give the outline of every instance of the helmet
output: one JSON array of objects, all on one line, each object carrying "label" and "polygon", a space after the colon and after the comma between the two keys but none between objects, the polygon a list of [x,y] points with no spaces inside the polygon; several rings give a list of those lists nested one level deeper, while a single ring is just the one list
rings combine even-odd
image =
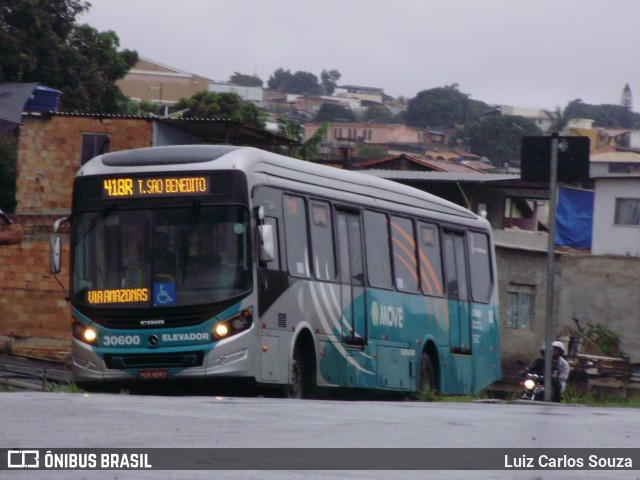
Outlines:
[{"label": "helmet", "polygon": [[563,343],[560,341],[555,341],[552,343],[552,347],[554,348],[558,348],[560,349],[560,353],[562,356],[565,352]]},{"label": "helmet", "polygon": [[[559,354],[564,355],[565,352],[563,343],[560,341],[556,341],[552,342],[552,348],[559,348],[561,353]],[[543,352],[546,350],[546,342],[541,345],[540,351]]]}]

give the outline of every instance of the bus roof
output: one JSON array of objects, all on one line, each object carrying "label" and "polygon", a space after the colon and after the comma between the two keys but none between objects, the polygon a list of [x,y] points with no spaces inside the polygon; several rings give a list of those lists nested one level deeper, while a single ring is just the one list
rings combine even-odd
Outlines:
[{"label": "bus roof", "polygon": [[316,187],[329,188],[333,191],[342,191],[346,194],[355,194],[441,213],[478,221],[487,222],[465,208],[424,191],[408,186],[360,172],[344,170],[300,160],[251,147],[242,147],[219,145],[175,145],[177,146],[153,147],[120,151],[97,156],[85,164],[78,172],[77,176],[162,172],[215,170],[234,169],[255,174],[263,174],[268,180],[268,184],[304,184],[309,189]]}]

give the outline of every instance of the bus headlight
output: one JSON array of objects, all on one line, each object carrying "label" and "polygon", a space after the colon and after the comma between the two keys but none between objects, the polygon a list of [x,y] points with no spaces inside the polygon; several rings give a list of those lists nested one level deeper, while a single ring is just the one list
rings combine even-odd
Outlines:
[{"label": "bus headlight", "polygon": [[72,324],[72,337],[84,343],[94,346],[97,345],[97,334],[96,330],[90,327],[84,325],[74,320]]},{"label": "bus headlight", "polygon": [[229,331],[227,324],[223,323],[219,323],[221,324],[217,324],[214,330],[214,336],[219,339],[225,338],[228,335]]},{"label": "bus headlight", "polygon": [[221,340],[246,330],[250,328],[252,324],[252,309],[249,308],[242,311],[238,314],[228,319],[218,323],[214,326],[212,334],[214,342],[215,341]]}]

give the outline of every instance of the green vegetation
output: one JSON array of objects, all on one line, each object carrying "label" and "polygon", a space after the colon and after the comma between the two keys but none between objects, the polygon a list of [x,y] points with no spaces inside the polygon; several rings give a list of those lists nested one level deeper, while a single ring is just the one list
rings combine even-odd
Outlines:
[{"label": "green vegetation", "polygon": [[88,25],[76,24],[76,16],[87,10],[90,6],[87,2],[76,0],[3,0],[0,7],[0,82],[37,82],[52,88],[62,91],[61,110],[118,113],[127,101],[115,82],[124,76],[138,60],[137,52],[128,50],[118,51],[119,37],[112,31],[100,32]]},{"label": "green vegetation", "polygon": [[233,72],[235,73],[229,78],[229,83],[236,85],[250,87],[262,87],[264,82],[258,77],[253,75],[242,74],[237,72]]},{"label": "green vegetation", "polygon": [[616,358],[626,359],[630,358],[627,354],[620,349],[620,335],[614,332],[604,325],[598,323],[594,324],[589,323],[588,326],[582,334],[601,351],[604,355]]},{"label": "green vegetation", "polygon": [[[587,406],[594,407],[617,407],[640,408],[640,391],[602,390],[598,390],[594,389],[588,392],[569,384],[563,395],[562,404]],[[470,396],[462,395],[445,395],[427,388],[422,390],[411,395],[410,399],[414,401],[425,402],[435,402],[468,403],[480,400],[498,399],[503,398],[499,393],[494,391],[489,388]],[[515,395],[510,400],[515,400]]]},{"label": "green vegetation", "polygon": [[43,383],[43,389],[45,392],[60,393],[83,393],[84,391],[80,388],[73,382],[64,383],[60,383],[50,382],[45,380]]},{"label": "green vegetation", "polygon": [[208,118],[226,118],[243,123],[249,126],[260,128],[264,128],[264,120],[263,115],[255,104],[243,101],[241,97],[235,93],[221,93],[202,91],[197,93],[188,99],[182,98],[175,107],[178,110],[189,109],[183,117]]},{"label": "green vegetation", "polygon": [[428,386],[424,386],[423,388],[413,393],[410,397],[414,400],[424,402],[429,402],[440,401],[442,398],[436,390],[432,389]]},{"label": "green vegetation", "polygon": [[640,408],[640,392],[633,392],[607,391],[593,390],[585,393],[569,384],[563,395],[563,403],[589,406],[606,407],[627,407]]},{"label": "green vegetation", "polygon": [[336,70],[329,70],[323,69],[321,75],[321,81],[313,73],[302,71],[298,71],[292,75],[291,70],[285,70],[279,67],[270,77],[268,81],[268,88],[282,93],[286,93],[310,95],[320,95],[324,94],[331,95],[337,86],[337,82],[342,75]]},{"label": "green vegetation", "polygon": [[520,157],[520,146],[522,137],[543,135],[540,129],[533,121],[523,117],[511,116],[489,116],[478,121],[466,123],[458,132],[457,138],[470,147],[474,154],[489,158],[494,165],[502,166],[506,164],[510,164]]}]

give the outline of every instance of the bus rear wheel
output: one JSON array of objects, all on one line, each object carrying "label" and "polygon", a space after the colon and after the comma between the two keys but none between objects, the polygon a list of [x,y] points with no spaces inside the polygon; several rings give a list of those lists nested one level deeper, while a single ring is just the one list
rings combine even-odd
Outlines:
[{"label": "bus rear wheel", "polygon": [[417,392],[418,397],[427,400],[431,400],[437,391],[435,375],[433,365],[431,358],[427,353],[423,353],[421,357],[420,368]]}]

